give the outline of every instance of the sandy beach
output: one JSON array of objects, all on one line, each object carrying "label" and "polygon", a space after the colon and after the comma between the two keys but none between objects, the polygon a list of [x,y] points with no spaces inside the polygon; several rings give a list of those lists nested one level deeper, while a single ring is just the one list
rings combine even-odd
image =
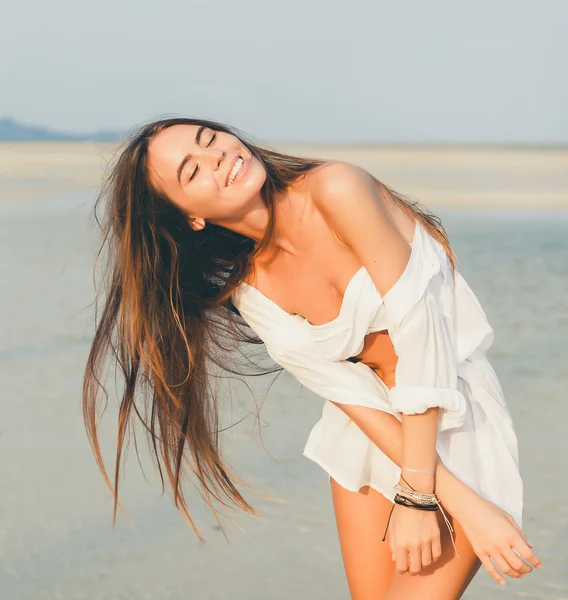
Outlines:
[{"label": "sandy beach", "polygon": [[[227,522],[228,543],[190,485],[186,490],[207,542],[200,543],[177,514],[167,494],[163,495],[142,438],[139,445],[145,477],[138,466],[133,443],[130,447],[120,496],[132,523],[119,515],[116,530],[111,529],[112,502],[88,446],[81,415],[81,382],[93,329],[92,267],[98,232],[91,210],[106,160],[116,148],[111,144],[0,144],[0,383],[0,600],[291,600],[348,600],[326,473],[301,455],[308,433],[321,414],[322,401],[283,373],[272,387],[260,412],[261,440],[252,415],[226,433],[222,445],[234,468],[278,501],[246,497],[259,511],[258,517],[237,516],[241,530]],[[340,148],[279,145],[284,150],[359,163],[399,191],[419,198],[440,213],[460,260],[460,269],[476,292],[495,330],[496,340],[489,356],[500,378],[517,428],[525,490],[524,528],[545,566],[521,581],[509,580],[504,590],[481,571],[464,597],[468,600],[568,600],[568,480],[566,473],[568,404],[566,400],[568,339],[568,150]],[[227,422],[237,422],[254,408],[253,399],[243,383],[234,382],[223,390]],[[116,393],[112,387],[103,422],[102,449],[109,469],[113,465],[117,409]],[[270,378],[253,387],[259,403]]]},{"label": "sandy beach", "polygon": [[[333,160],[342,160],[360,165],[382,181],[407,195],[418,198],[430,206],[499,209],[529,208],[548,209],[568,209],[568,148],[560,149],[433,147],[345,146],[268,143],[271,147],[287,152]],[[96,191],[106,164],[116,150],[118,144],[80,143],[0,143],[0,202],[18,202],[53,195],[59,192]]]}]

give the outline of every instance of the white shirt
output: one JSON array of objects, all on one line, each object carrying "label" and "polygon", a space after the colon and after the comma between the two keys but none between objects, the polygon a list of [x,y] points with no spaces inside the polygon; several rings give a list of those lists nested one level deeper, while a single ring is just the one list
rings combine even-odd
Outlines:
[{"label": "white shirt", "polygon": [[[493,331],[479,302],[457,269],[454,277],[444,248],[417,223],[409,260],[402,275],[382,298],[366,269],[361,266],[346,288],[338,317],[317,327],[298,315],[291,315],[255,288],[243,282],[234,291],[233,302],[249,326],[264,342],[270,356],[308,388],[325,399],[322,417],[312,429],[303,454],[319,464],[342,486],[354,492],[368,484],[392,501],[394,494],[392,487],[399,480],[400,470],[333,402],[372,407],[394,415],[422,413],[430,407],[441,407],[436,450],[446,467],[471,488],[513,515],[518,524],[522,525],[522,482],[519,474],[517,439],[499,382],[485,354],[493,343]],[[395,374],[396,386],[389,390],[377,374],[365,364],[345,360],[362,352],[366,334],[387,329],[398,358]]]}]

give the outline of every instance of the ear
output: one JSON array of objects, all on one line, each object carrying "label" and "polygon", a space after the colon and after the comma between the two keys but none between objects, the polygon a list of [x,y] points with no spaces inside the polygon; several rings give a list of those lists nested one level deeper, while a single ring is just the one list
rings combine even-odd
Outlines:
[{"label": "ear", "polygon": [[202,230],[205,226],[205,220],[199,217],[191,217],[190,215],[189,220],[190,227],[196,231],[198,231]]}]

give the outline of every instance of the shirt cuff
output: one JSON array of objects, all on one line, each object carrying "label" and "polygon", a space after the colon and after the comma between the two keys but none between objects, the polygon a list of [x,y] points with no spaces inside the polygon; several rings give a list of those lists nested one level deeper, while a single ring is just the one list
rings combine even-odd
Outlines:
[{"label": "shirt cuff", "polygon": [[465,421],[466,401],[462,393],[457,390],[445,388],[410,386],[403,385],[391,388],[389,392],[389,401],[394,411],[405,414],[422,414],[428,409],[434,407],[440,407],[440,431],[463,426]]}]

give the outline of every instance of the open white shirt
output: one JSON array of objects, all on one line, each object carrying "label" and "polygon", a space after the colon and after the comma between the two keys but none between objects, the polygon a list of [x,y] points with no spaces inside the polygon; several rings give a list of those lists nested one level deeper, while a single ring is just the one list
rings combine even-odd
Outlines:
[{"label": "open white shirt", "polygon": [[[394,415],[422,413],[430,407],[440,407],[437,447],[439,456],[448,469],[479,494],[511,513],[520,526],[522,515],[522,482],[519,474],[517,441],[512,422],[498,379],[485,354],[493,342],[493,331],[479,302],[458,270],[453,273],[444,248],[417,223],[409,260],[403,273],[391,289],[381,297],[366,269],[361,266],[347,286],[338,316],[328,323],[316,327],[299,315],[291,315],[255,288],[242,282],[233,293],[233,303],[250,327],[264,342],[270,356],[308,388],[325,399],[322,417],[312,429],[303,454],[319,464],[342,486],[354,492],[368,484],[392,501],[394,494],[392,487],[399,480],[400,470],[333,402],[371,407]],[[387,329],[398,358],[395,375],[396,386],[389,390],[377,374],[365,364],[347,361],[362,351],[366,334]]]}]

